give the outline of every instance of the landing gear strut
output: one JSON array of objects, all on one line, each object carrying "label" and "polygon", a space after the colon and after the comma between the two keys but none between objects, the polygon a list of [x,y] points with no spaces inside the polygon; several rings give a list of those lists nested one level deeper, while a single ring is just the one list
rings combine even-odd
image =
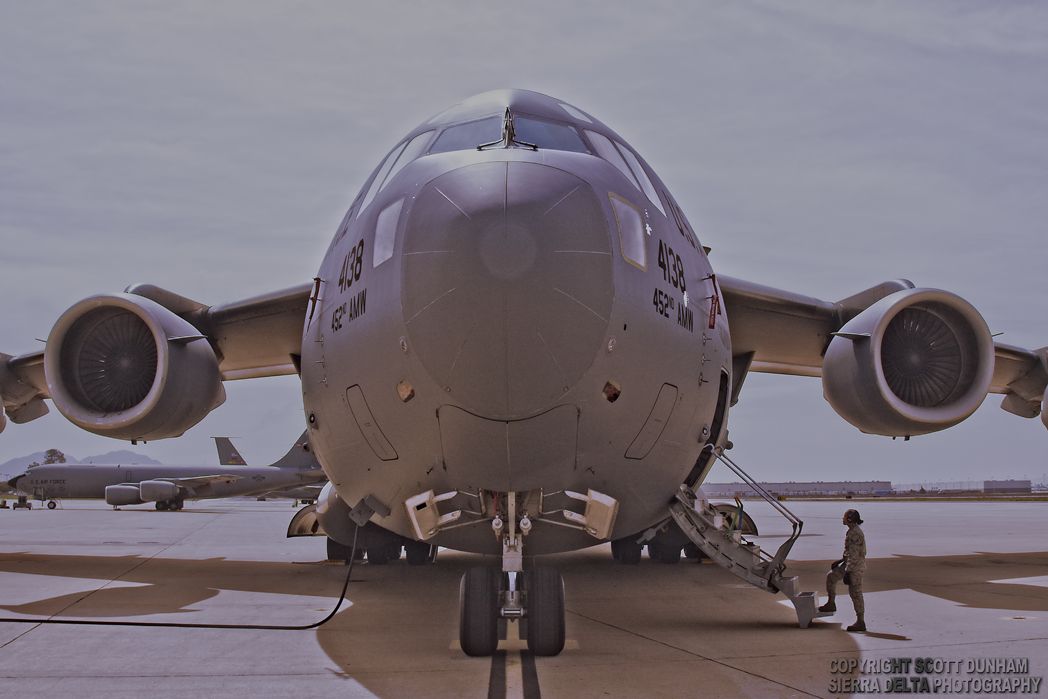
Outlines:
[{"label": "landing gear strut", "polygon": [[[425,550],[421,547],[442,531],[490,522],[492,530],[502,549],[502,569],[472,568],[462,578],[460,588],[460,645],[468,655],[490,655],[498,648],[496,632],[499,617],[510,621],[525,619],[528,645],[534,655],[558,655],[565,645],[565,611],[563,578],[555,569],[524,568],[523,546],[536,521],[545,526],[560,526],[584,532],[597,541],[609,541],[620,504],[616,498],[591,489],[584,493],[566,490],[549,493],[539,489],[521,492],[496,492],[484,490],[475,493],[454,491],[440,493],[430,490],[409,497],[403,502],[419,548],[413,553],[410,545],[407,557],[421,559]],[[639,561],[642,546],[635,537],[613,543],[616,558],[632,563]],[[464,498],[473,498],[478,505],[475,511],[463,505]],[[548,509],[543,505],[548,499],[553,500]],[[579,503],[584,503],[584,511],[578,512]]]}]

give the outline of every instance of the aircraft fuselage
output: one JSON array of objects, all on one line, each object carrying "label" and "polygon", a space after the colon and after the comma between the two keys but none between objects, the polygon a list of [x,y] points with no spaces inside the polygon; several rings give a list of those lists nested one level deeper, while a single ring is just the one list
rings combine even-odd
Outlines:
[{"label": "aircraft fuselage", "polygon": [[311,481],[287,469],[265,466],[210,466],[139,464],[63,464],[44,464],[30,468],[13,482],[17,489],[38,500],[61,499],[104,499],[106,487],[157,480],[199,478],[221,474],[233,475],[236,479],[217,480],[198,487],[187,499],[233,497],[271,491]]},{"label": "aircraft fuselage", "polygon": [[[584,547],[597,543],[588,533],[565,525],[558,510],[579,505],[562,491],[597,491],[619,501],[612,538],[634,534],[660,520],[680,483],[701,481],[703,466],[695,467],[703,446],[724,437],[731,364],[729,332],[710,263],[691,227],[659,178],[621,138],[597,121],[536,92],[502,91],[481,95],[419,126],[404,138],[370,178],[339,227],[319,271],[320,293],[303,335],[301,368],[304,404],[314,450],[342,499],[352,507],[369,496],[389,507],[390,515],[374,521],[404,536],[414,537],[404,500],[421,492],[456,493],[448,506],[474,512],[495,502],[483,494],[528,493],[534,528],[526,539],[529,552],[538,553]],[[457,549],[493,553],[501,550],[488,522],[481,520],[441,530],[432,542]]]}]

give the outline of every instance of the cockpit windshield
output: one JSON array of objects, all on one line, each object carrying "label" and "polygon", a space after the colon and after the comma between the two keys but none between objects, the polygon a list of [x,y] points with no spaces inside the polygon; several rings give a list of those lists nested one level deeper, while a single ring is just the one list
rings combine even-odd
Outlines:
[{"label": "cockpit windshield", "polygon": [[503,116],[492,116],[485,118],[448,127],[439,135],[430,150],[431,154],[451,151],[476,149],[480,145],[500,140],[502,131]]},{"label": "cockpit windshield", "polygon": [[[570,125],[528,116],[514,114],[511,118],[515,133],[514,138],[518,145],[532,145],[540,149],[545,149],[578,152],[589,152],[577,130]],[[437,138],[429,152],[432,154],[457,150],[471,150],[483,146],[499,144],[503,137],[503,129],[507,117],[500,115],[493,116],[448,127]]]},{"label": "cockpit windshield", "polygon": [[578,132],[569,125],[523,116],[514,116],[514,123],[518,140],[536,145],[540,148],[584,153],[588,151]]}]

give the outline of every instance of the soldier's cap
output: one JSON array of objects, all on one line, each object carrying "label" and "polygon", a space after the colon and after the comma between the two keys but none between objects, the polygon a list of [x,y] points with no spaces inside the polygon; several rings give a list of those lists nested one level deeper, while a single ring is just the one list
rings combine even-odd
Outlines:
[{"label": "soldier's cap", "polygon": [[850,509],[846,511],[845,516],[848,521],[861,525],[863,521],[860,517],[859,512],[854,509]]}]

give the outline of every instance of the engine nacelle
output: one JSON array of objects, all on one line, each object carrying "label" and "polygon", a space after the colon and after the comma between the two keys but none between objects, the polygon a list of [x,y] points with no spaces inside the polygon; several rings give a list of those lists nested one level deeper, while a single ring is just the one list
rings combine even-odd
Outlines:
[{"label": "engine nacelle", "polygon": [[849,321],[832,339],[824,356],[822,376],[825,397],[837,413],[863,432],[888,436],[913,436],[942,430],[963,421],[980,406],[989,388],[994,367],[994,344],[984,319],[972,305],[953,293],[934,289],[909,289],[894,293],[878,301]]},{"label": "engine nacelle", "polygon": [[328,482],[323,488],[317,500],[315,514],[321,527],[328,537],[345,546],[353,546],[355,524],[350,518],[351,509],[338,494],[332,483]]},{"label": "engine nacelle", "polygon": [[69,421],[90,432],[119,439],[146,440],[179,436],[224,402],[225,396],[215,352],[195,327],[169,310],[147,298],[125,293],[94,296],[75,304],[59,318],[48,337],[44,360],[47,385],[55,406]]},{"label": "engine nacelle", "polygon": [[112,506],[143,504],[138,486],[132,485],[112,485],[106,487],[104,493],[106,503]]},{"label": "engine nacelle", "polygon": [[1047,387],[1042,397],[1041,408],[1041,414],[1040,414],[1042,422],[1047,429],[1048,427],[1048,389]]},{"label": "engine nacelle", "polygon": [[181,490],[179,486],[168,481],[156,480],[148,480],[139,483],[140,499],[147,502],[161,502],[179,499]]}]

